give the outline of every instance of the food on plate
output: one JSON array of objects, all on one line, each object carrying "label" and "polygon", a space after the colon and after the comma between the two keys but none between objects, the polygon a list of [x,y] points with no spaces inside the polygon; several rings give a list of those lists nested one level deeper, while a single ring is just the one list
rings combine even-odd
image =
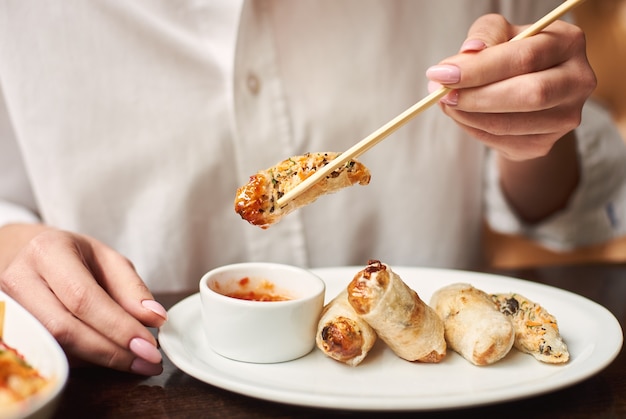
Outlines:
[{"label": "food on plate", "polygon": [[324,307],[318,325],[316,337],[316,345],[327,356],[351,366],[355,366],[361,363],[365,358],[377,339],[376,333],[372,327],[356,313],[348,301],[346,289],[344,289]]},{"label": "food on plate", "polygon": [[400,357],[407,360],[436,363],[440,361],[445,357],[446,351],[443,322],[439,317],[427,304],[423,302],[415,291],[405,284],[401,278],[387,265],[377,260],[370,260],[367,267],[357,273],[347,287],[349,303],[354,309],[376,332],[379,337]]},{"label": "food on plate", "polygon": [[501,312],[488,294],[468,284],[458,283],[446,286],[437,290],[431,297],[430,304],[443,320],[445,331],[445,338],[450,348],[475,365],[486,365],[493,364],[507,355],[513,345],[515,336],[514,330],[511,320]]},{"label": "food on plate", "polygon": [[46,386],[48,382],[37,370],[30,365],[19,352],[0,340],[0,412],[5,407],[24,400],[28,397],[36,393]]},{"label": "food on plate", "polygon": [[338,168],[282,207],[277,206],[277,202],[280,198],[318,170],[341,154],[336,152],[317,152],[289,158],[268,169],[260,171],[250,177],[249,182],[238,189],[236,194],[234,206],[237,213],[245,220],[264,229],[277,222],[283,217],[293,211],[314,201],[322,195],[333,193],[343,188],[356,184],[367,185],[371,177],[369,170],[361,163],[353,159]]},{"label": "food on plate", "polygon": [[506,294],[493,294],[492,298],[499,310],[511,319],[515,332],[514,346],[521,351],[533,355],[537,360],[548,363],[566,363],[569,359],[568,349],[560,334],[556,318],[540,305],[515,292]]}]

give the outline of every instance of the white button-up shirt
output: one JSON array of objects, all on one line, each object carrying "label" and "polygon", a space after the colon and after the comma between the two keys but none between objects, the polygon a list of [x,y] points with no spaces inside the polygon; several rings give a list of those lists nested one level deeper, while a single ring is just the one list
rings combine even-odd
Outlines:
[{"label": "white button-up shirt", "polygon": [[[129,257],[153,291],[194,289],[202,273],[218,265],[242,261],[278,261],[309,267],[365,264],[370,257],[395,265],[471,268],[479,264],[481,222],[487,214],[497,228],[513,231],[525,230],[506,205],[497,186],[497,172],[488,170],[488,153],[434,106],[359,158],[371,169],[372,182],[323,197],[264,231],[247,223],[234,212],[234,193],[252,174],[285,158],[311,151],[344,151],[427,94],[425,69],[458,51],[471,23],[479,16],[496,10],[518,23],[531,23],[556,5],[558,1],[505,1],[494,10],[492,0],[451,0],[425,1],[355,0],[301,1],[105,0],[46,2],[0,0],[0,205],[0,222],[37,221],[96,237]],[[623,221],[607,217],[607,208],[618,205],[614,194],[624,175],[623,145],[605,113],[590,108],[579,132],[581,152],[585,151],[583,183],[567,210],[528,232],[558,247],[607,239]]]}]

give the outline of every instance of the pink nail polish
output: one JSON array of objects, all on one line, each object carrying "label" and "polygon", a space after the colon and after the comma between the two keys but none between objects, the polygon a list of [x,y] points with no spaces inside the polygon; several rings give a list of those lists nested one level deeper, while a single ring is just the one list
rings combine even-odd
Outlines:
[{"label": "pink nail polish", "polygon": [[428,94],[429,93],[433,93],[434,91],[439,90],[442,86],[441,84],[433,81],[429,81],[427,85]]},{"label": "pink nail polish", "polygon": [[162,357],[158,349],[153,345],[149,342],[141,338],[132,338],[129,344],[129,348],[134,354],[148,362],[155,364],[161,362]]},{"label": "pink nail polish", "polygon": [[144,307],[150,310],[161,317],[167,320],[167,312],[161,304],[153,300],[144,300],[141,302]]},{"label": "pink nail polish", "polygon": [[161,374],[163,370],[162,364],[156,364],[150,363],[141,358],[137,358],[133,360],[133,361],[130,367],[131,372],[142,375],[153,376]]},{"label": "pink nail polish", "polygon": [[475,39],[471,39],[473,40],[469,40],[465,41],[461,47],[460,52],[475,52],[480,51],[486,48],[487,47],[485,43],[483,41]]},{"label": "pink nail polish", "polygon": [[453,90],[441,99],[441,102],[445,104],[450,106],[454,106],[458,105],[458,98],[459,94],[457,90]]},{"label": "pink nail polish", "polygon": [[458,83],[461,77],[460,70],[457,66],[453,65],[436,65],[431,67],[426,71],[426,75],[430,80],[444,84],[451,84]]}]

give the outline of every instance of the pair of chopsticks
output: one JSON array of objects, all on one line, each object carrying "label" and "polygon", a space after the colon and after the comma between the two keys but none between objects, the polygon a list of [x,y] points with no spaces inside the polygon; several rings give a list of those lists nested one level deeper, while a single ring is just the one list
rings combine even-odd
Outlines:
[{"label": "pair of chopsticks", "polygon": [[[350,160],[359,156],[373,147],[389,135],[401,127],[420,113],[436,103],[452,89],[442,86],[441,88],[433,92],[362,140],[341,154],[322,168],[289,191],[276,202],[279,207],[283,207],[290,201],[296,198],[313,185]],[[567,0],[546,15],[513,38],[509,42],[519,40],[533,36],[586,0]]]}]

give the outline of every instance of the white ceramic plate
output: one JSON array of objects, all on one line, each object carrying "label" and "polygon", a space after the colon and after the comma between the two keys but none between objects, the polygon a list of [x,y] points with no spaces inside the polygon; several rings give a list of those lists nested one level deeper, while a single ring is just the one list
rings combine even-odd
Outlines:
[{"label": "white ceramic plate", "polygon": [[[574,293],[536,283],[500,276],[461,271],[418,268],[392,267],[427,303],[434,291],[447,284],[465,282],[490,293],[515,291],[539,303],[557,317],[561,332],[570,352],[570,361],[564,365],[546,365],[514,349],[501,362],[485,367],[474,366],[451,350],[440,364],[411,363],[399,358],[379,340],[366,359],[358,367],[349,367],[327,357],[317,349],[297,360],[278,364],[249,364],[226,359],[214,353],[207,344],[200,324],[200,301],[197,293],[176,304],[169,312],[169,320],[159,331],[160,345],[171,361],[183,371],[204,382],[241,394],[282,403],[314,407],[356,410],[429,410],[481,405],[527,397],[559,389],[584,380],[606,367],[619,353],[623,340],[622,330],[616,318],[602,306]],[[314,270],[327,282],[326,301],[335,296],[361,268],[343,267]]]},{"label": "white ceramic plate", "polygon": [[0,300],[5,301],[4,332],[3,339],[5,343],[20,352],[28,363],[35,368],[50,381],[49,385],[23,402],[0,410],[0,419],[27,418],[35,418],[39,419],[51,417],[54,412],[59,397],[67,381],[69,369],[67,359],[63,351],[57,342],[44,326],[12,298],[0,291]]}]

